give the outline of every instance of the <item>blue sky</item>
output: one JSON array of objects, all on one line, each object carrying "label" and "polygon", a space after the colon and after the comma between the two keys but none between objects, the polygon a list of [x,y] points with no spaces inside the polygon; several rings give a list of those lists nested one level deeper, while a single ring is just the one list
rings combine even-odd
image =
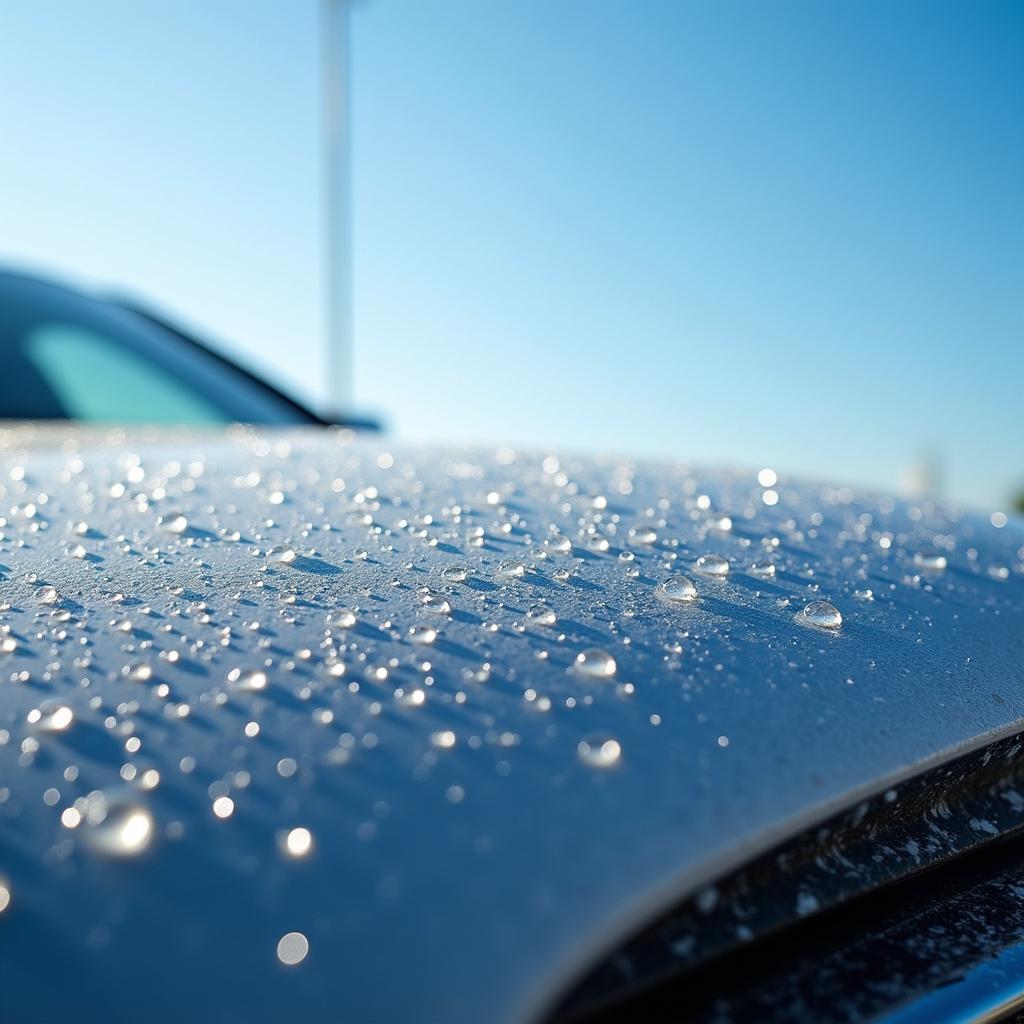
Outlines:
[{"label": "blue sky", "polygon": [[[400,436],[598,449],[752,465],[893,489],[923,453],[940,459],[945,493],[974,505],[1000,508],[1024,478],[1024,3],[685,2],[681,0],[365,0],[352,13],[356,396],[361,409],[382,413]],[[316,2],[18,2],[0,5],[0,258],[89,282],[116,283],[156,299],[313,402],[324,401],[317,14]]]}]

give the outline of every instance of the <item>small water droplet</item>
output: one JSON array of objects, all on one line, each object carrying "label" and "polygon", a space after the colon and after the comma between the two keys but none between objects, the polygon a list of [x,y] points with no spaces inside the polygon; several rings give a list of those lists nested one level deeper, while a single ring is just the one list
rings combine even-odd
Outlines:
[{"label": "small water droplet", "polygon": [[188,521],[186,517],[183,513],[176,511],[170,511],[158,517],[157,524],[158,528],[165,532],[173,534],[183,534],[188,528]]},{"label": "small water droplet", "polygon": [[581,762],[591,767],[600,768],[610,768],[619,762],[622,752],[620,742],[609,734],[600,732],[589,734],[580,741],[577,748],[578,756]]},{"label": "small water droplet", "polygon": [[773,562],[766,560],[759,560],[752,563],[749,571],[751,575],[760,578],[770,578],[775,576],[776,572],[776,567]]},{"label": "small water droplet", "polygon": [[430,626],[423,625],[411,626],[408,635],[411,642],[420,645],[430,645],[434,643],[438,635],[436,629]]},{"label": "small water droplet", "polygon": [[808,603],[798,617],[808,624],[821,628],[836,629],[842,625],[842,615],[834,605],[824,600],[816,600]]},{"label": "small water droplet", "polygon": [[705,576],[722,578],[730,572],[730,562],[725,558],[715,554],[709,554],[698,557],[694,565],[695,571]]},{"label": "small water droplet", "polygon": [[497,571],[497,575],[504,578],[520,578],[524,576],[526,571],[526,567],[521,561],[515,560],[504,560],[498,566]]},{"label": "small water droplet", "polygon": [[544,540],[544,547],[551,552],[559,554],[570,553],[572,546],[570,538],[560,533],[555,533]]},{"label": "small water droplet", "polygon": [[35,592],[34,597],[37,603],[47,605],[56,603],[59,599],[59,593],[55,587],[50,585],[39,587]]},{"label": "small water droplet", "polygon": [[309,854],[313,845],[313,837],[309,829],[304,827],[297,827],[290,830],[285,834],[283,844],[284,850],[287,855],[294,858],[300,858]]},{"label": "small water droplet", "polygon": [[530,607],[527,612],[527,618],[532,624],[543,626],[553,626],[556,622],[556,614],[552,609],[544,605],[536,604]]},{"label": "small water droplet", "polygon": [[698,594],[695,584],[687,577],[682,575],[674,575],[663,582],[658,589],[658,594],[668,601],[677,602],[689,602],[697,600]]},{"label": "small water droplet", "polygon": [[291,564],[296,559],[296,552],[293,547],[286,545],[275,545],[269,549],[266,556],[269,562],[280,564]]},{"label": "small water droplet", "polygon": [[46,732],[62,732],[69,728],[74,720],[74,711],[68,706],[56,701],[48,701],[30,711],[26,720],[39,731]]},{"label": "small water droplet", "polygon": [[235,690],[255,692],[265,690],[268,684],[268,678],[266,673],[260,669],[236,667],[229,672],[227,678],[229,683]]},{"label": "small water droplet", "polygon": [[102,793],[90,794],[88,809],[85,816],[86,828],[84,834],[89,845],[100,853],[122,857],[139,855],[150,845],[153,832],[153,819],[148,810],[140,805],[127,801],[108,801]]},{"label": "small water droplet", "polygon": [[658,535],[655,529],[647,525],[641,525],[630,529],[628,533],[629,542],[635,545],[646,546],[654,544],[657,540]]},{"label": "small water droplet", "polygon": [[327,613],[326,621],[329,626],[342,629],[350,629],[356,625],[357,618],[354,612],[350,608],[343,607]]},{"label": "small water droplet", "polygon": [[459,565],[446,567],[442,572],[442,579],[448,583],[461,583],[466,581],[469,575],[469,571],[466,567]]},{"label": "small water droplet", "polygon": [[916,552],[913,557],[915,567],[927,571],[939,572],[947,568],[947,557],[942,553],[933,549],[926,549]]},{"label": "small water droplet", "polygon": [[577,655],[574,665],[575,671],[580,674],[592,678],[610,678],[614,676],[617,670],[617,665],[613,655],[603,650],[594,648],[582,651]]},{"label": "small water droplet", "polygon": [[217,797],[213,802],[212,809],[214,814],[217,818],[224,819],[228,818],[234,813],[235,805],[233,800],[225,795]]},{"label": "small water droplet", "polygon": [[436,615],[448,615],[451,611],[451,605],[447,598],[442,595],[428,593],[421,596],[421,604],[424,610]]},{"label": "small water droplet", "polygon": [[309,951],[309,942],[305,935],[300,932],[289,932],[282,936],[277,945],[277,957],[282,964],[289,966],[297,965],[305,959]]}]

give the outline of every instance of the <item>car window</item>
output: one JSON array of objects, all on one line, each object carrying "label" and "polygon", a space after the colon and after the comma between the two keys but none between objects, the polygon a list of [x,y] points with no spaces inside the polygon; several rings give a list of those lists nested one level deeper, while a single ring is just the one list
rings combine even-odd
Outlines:
[{"label": "car window", "polygon": [[229,418],[224,411],[198,393],[184,381],[165,372],[156,364],[107,337],[74,325],[56,323],[34,329],[24,339],[22,350],[26,359],[52,393],[68,418],[98,422],[215,424],[227,422]]},{"label": "car window", "polygon": [[67,419],[101,423],[141,423],[205,425],[238,422],[269,424],[312,423],[313,418],[282,396],[200,346],[136,312],[28,277],[0,272],[0,419]]}]

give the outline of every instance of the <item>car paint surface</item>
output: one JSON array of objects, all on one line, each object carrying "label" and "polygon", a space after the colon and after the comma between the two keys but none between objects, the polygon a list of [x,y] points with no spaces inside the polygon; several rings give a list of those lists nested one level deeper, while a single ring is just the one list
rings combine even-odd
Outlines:
[{"label": "car paint surface", "polygon": [[[922,500],[914,503],[737,471],[548,452],[367,446],[343,431],[47,431],[31,426],[0,434],[0,630],[0,881],[10,900],[0,915],[0,1013],[9,1020],[66,1018],[82,1008],[102,1019],[523,1021],[545,1012],[577,974],[650,916],[784,838],[867,795],[893,788],[923,768],[1019,728],[1024,717],[1024,531]],[[800,613],[813,600],[829,600],[843,615],[839,629],[815,628]],[[667,601],[658,586],[677,573],[696,583],[696,601]],[[309,954],[289,967],[276,955],[282,935],[305,935]],[[581,673],[577,656],[596,649],[615,659],[613,675]],[[727,576],[700,575],[694,563],[708,553],[729,559]],[[288,833],[308,828],[312,845],[289,850]],[[235,670],[264,672],[267,686],[253,690]]]}]

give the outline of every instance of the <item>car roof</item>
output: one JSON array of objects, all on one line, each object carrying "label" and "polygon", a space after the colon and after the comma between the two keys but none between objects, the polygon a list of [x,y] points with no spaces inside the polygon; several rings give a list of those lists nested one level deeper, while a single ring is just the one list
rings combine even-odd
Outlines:
[{"label": "car roof", "polygon": [[[782,478],[768,489],[749,472],[558,453],[352,444],[342,431],[233,429],[219,436],[71,432],[49,453],[30,426],[0,434],[5,521],[0,549],[7,653],[0,654],[0,867],[11,902],[0,918],[3,1005],[13,1019],[87,1006],[111,1019],[333,1019],[530,1020],[549,1009],[580,972],[656,914],[788,837],[869,796],[893,791],[924,769],[1018,729],[1024,704],[1024,589],[1019,522],[1004,527],[933,501],[905,502]],[[277,943],[292,932],[304,935],[309,955],[291,967],[280,962]],[[813,624],[802,610],[825,599],[843,616],[838,629]],[[695,582],[697,600],[671,601],[660,585],[679,573]],[[727,576],[701,575],[694,563],[708,554],[728,560]],[[287,835],[308,828],[312,847],[295,857]]]}]

